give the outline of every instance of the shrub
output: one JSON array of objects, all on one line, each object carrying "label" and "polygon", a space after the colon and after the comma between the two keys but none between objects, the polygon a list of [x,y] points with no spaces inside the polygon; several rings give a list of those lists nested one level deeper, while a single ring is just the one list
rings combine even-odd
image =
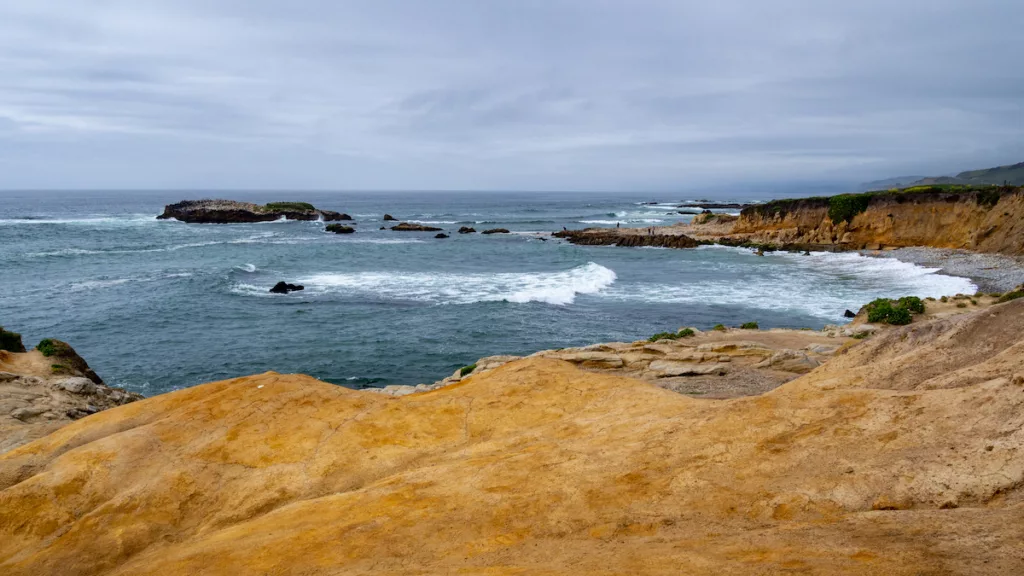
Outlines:
[{"label": "shrub", "polygon": [[59,351],[58,342],[48,338],[40,341],[36,348],[40,352],[46,357],[50,357],[56,355]]},{"label": "shrub", "polygon": [[7,331],[0,327],[0,350],[3,350],[13,352],[25,352],[21,337],[21,334],[9,331]]},{"label": "shrub", "polygon": [[477,367],[476,363],[471,365],[465,366],[460,370],[460,377],[464,377],[473,372]]},{"label": "shrub", "polygon": [[712,330],[717,331],[725,331],[728,329],[722,324],[716,324],[712,329]]},{"label": "shrub", "polygon": [[872,323],[886,323],[892,325],[905,325],[911,323],[913,314],[919,314],[925,311],[924,303],[918,297],[905,297],[895,301],[884,298],[876,299],[867,305],[868,321]]},{"label": "shrub", "polygon": [[656,342],[660,340],[674,340],[679,337],[677,333],[662,332],[654,335],[648,338],[648,342]]},{"label": "shrub", "polygon": [[887,318],[887,322],[892,325],[906,325],[911,323],[912,319],[912,314],[908,309],[901,307],[894,307]]},{"label": "shrub", "polygon": [[681,338],[693,337],[695,334],[694,330],[690,328],[684,328],[679,331],[678,336]]},{"label": "shrub", "polygon": [[999,298],[997,302],[1000,303],[1008,302],[1016,299],[1024,297],[1024,289],[1018,289],[1004,294]]},{"label": "shrub", "polygon": [[977,300],[973,299],[970,300],[972,301],[970,301],[972,305],[977,306],[979,304]]},{"label": "shrub", "polygon": [[946,296],[942,296],[940,299],[940,301],[944,303],[948,302],[949,298]]},{"label": "shrub", "polygon": [[897,305],[905,308],[915,314],[920,314],[925,312],[925,306],[923,302],[919,297],[910,296],[900,298],[897,302]]},{"label": "shrub", "polygon": [[890,299],[880,298],[868,304],[868,322],[875,323],[886,322],[893,309]]},{"label": "shrub", "polygon": [[850,223],[856,215],[865,212],[873,196],[870,194],[843,194],[829,198],[829,206],[828,215],[832,222],[836,224],[842,221]]},{"label": "shrub", "polygon": [[739,327],[742,329],[751,330],[755,330],[759,329],[759,326],[757,322],[748,322],[743,324]]},{"label": "shrub", "polygon": [[855,339],[864,339],[870,336],[870,332],[865,331],[863,332],[859,332],[852,335],[851,337]]},{"label": "shrub", "polygon": [[264,206],[264,210],[269,211],[312,211],[317,209],[313,205],[303,202],[274,202],[272,203],[268,203]]}]

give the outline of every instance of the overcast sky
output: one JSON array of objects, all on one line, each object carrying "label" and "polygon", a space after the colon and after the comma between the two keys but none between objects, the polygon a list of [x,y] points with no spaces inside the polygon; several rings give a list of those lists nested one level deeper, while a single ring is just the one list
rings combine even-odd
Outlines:
[{"label": "overcast sky", "polygon": [[86,1],[0,1],[0,188],[478,189],[483,190],[669,190],[779,182],[855,182],[906,174],[937,174],[1024,160],[1024,2],[1017,0],[649,0],[362,0],[244,0]]}]

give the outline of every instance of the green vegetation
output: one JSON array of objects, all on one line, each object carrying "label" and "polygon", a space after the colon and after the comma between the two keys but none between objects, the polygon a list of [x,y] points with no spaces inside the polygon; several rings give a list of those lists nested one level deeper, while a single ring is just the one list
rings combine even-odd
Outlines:
[{"label": "green vegetation", "polygon": [[897,305],[905,308],[915,314],[921,314],[925,312],[925,304],[919,297],[911,296],[903,297],[897,300]]},{"label": "green vegetation", "polygon": [[801,210],[826,208],[830,219],[837,224],[844,221],[848,223],[857,215],[864,212],[875,200],[902,203],[911,201],[917,196],[929,194],[943,195],[942,198],[952,201],[973,198],[979,205],[989,208],[995,206],[1003,195],[1021,192],[1020,184],[1024,184],[1024,164],[1019,167],[1021,180],[1001,180],[990,182],[973,181],[967,182],[923,182],[901,189],[878,190],[856,194],[844,194],[828,197],[823,196],[793,199],[780,199],[746,208],[741,212],[742,216],[778,217],[783,218],[790,213]]},{"label": "green vegetation", "polygon": [[964,302],[960,302],[957,304],[957,308],[967,308],[968,305]]},{"label": "green vegetation", "polygon": [[1004,294],[998,299],[997,303],[1003,303],[1018,299],[1024,297],[1024,287]]},{"label": "green vegetation", "polygon": [[868,338],[866,337],[870,336],[870,332],[865,331],[863,332],[859,332],[852,335],[851,337],[858,340]]},{"label": "green vegetation", "polygon": [[759,326],[757,322],[748,322],[743,324],[739,327],[742,329],[749,330],[758,330]]},{"label": "green vegetation", "polygon": [[66,374],[71,372],[66,366],[59,364],[51,364],[51,370],[53,374]]},{"label": "green vegetation", "polygon": [[886,323],[892,325],[905,325],[911,323],[913,315],[924,313],[926,307],[919,297],[904,297],[897,300],[882,298],[877,299],[867,305],[868,321],[872,323]]},{"label": "green vegetation", "polygon": [[59,341],[47,338],[40,341],[36,348],[41,353],[46,357],[50,357],[58,354],[62,348]]},{"label": "green vegetation", "polygon": [[472,364],[461,368],[460,373],[460,377],[464,377],[473,372],[477,368],[477,364]]},{"label": "green vegetation", "polygon": [[654,335],[648,339],[648,342],[656,342],[660,340],[675,340],[681,338],[693,337],[695,335],[695,331],[691,328],[684,328],[675,333],[663,332]]},{"label": "green vegetation", "polygon": [[284,211],[313,211],[317,209],[311,204],[303,202],[275,202],[269,203],[263,206],[263,210],[271,212]]},{"label": "green vegetation", "polygon": [[942,296],[940,299],[940,302],[946,303],[950,299],[946,296]]},{"label": "green vegetation", "polygon": [[717,331],[725,331],[728,329],[722,324],[716,324],[712,329],[712,330]]},{"label": "green vegetation", "polygon": [[844,194],[831,197],[829,200],[829,207],[828,214],[833,223],[837,224],[842,221],[849,223],[859,214],[865,212],[873,196],[870,194]]},{"label": "green vegetation", "polygon": [[0,350],[12,352],[25,352],[21,337],[21,334],[5,330],[0,326]]}]

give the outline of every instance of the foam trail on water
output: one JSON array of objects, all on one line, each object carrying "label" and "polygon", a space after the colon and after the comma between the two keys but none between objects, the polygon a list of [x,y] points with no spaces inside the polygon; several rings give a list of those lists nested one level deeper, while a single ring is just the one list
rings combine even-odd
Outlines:
[{"label": "foam trail on water", "polygon": [[[501,301],[516,303],[540,302],[556,305],[571,305],[579,294],[598,294],[616,281],[615,271],[591,262],[566,271],[554,272],[467,274],[396,273],[376,272],[340,273],[322,273],[300,278],[296,281],[306,286],[306,291],[314,293],[334,293],[374,299],[418,301],[439,304],[464,304]],[[242,291],[241,285],[235,285]]]}]

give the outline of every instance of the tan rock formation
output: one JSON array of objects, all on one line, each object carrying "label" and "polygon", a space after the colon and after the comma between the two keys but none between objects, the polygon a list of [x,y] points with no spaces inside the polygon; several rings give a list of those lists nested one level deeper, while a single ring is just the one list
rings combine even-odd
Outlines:
[{"label": "tan rock formation", "polygon": [[633,379],[582,371],[565,362],[541,357],[519,360],[436,391],[395,398],[349,390],[301,376],[266,374],[208,384],[149,399],[90,416],[0,457],[0,572],[6,575],[89,574],[583,574],[1018,574],[1024,567],[1024,300],[892,330],[855,345],[820,368],[765,395],[721,401],[691,399]]}]

